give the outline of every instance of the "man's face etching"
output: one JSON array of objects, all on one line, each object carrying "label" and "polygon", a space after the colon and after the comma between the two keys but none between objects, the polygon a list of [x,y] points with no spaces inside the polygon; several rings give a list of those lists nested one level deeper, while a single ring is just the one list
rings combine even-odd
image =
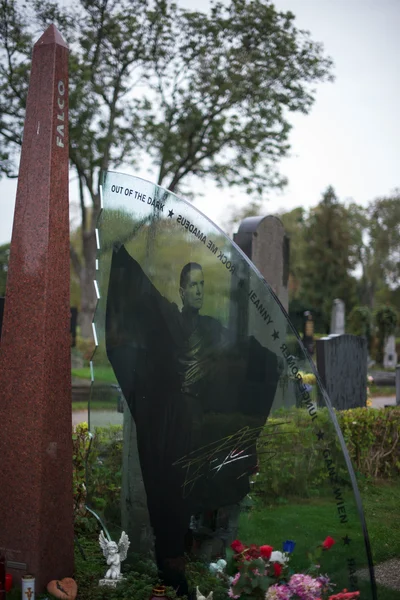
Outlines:
[{"label": "man's face etching", "polygon": [[188,308],[194,310],[200,310],[203,304],[204,292],[204,276],[202,270],[198,269],[190,270],[186,277],[184,286],[180,288],[180,294],[184,308]]}]

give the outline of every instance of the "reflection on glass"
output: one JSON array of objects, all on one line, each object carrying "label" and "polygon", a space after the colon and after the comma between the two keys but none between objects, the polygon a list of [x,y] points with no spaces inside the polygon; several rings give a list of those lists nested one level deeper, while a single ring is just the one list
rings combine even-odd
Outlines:
[{"label": "reflection on glass", "polygon": [[[94,360],[94,382],[91,401],[94,408],[102,385],[96,380],[96,370],[111,368],[123,399],[114,403],[114,411],[123,421],[123,427],[110,418],[111,427],[99,429],[102,460],[119,460],[112,495],[105,491],[103,500],[91,496],[111,532],[130,526],[130,515],[142,514],[134,509],[142,486],[154,543],[155,559],[162,579],[181,595],[189,593],[187,562],[192,558],[208,561],[225,555],[235,537],[244,537],[245,543],[270,544],[280,551],[285,540],[296,540],[298,568],[304,570],[303,558],[329,534],[337,537],[337,550],[326,556],[326,568],[341,587],[363,589],[363,597],[374,598],[373,583],[357,581],[357,569],[370,561],[360,506],[354,495],[352,477],[334,415],[323,392],[317,395],[318,381],[300,343],[270,288],[238,248],[193,206],[146,181],[111,172],[104,176],[103,209],[99,225],[98,286],[100,297],[95,318],[99,345]],[[314,523],[310,508],[316,495],[324,499],[327,507],[324,523]],[[279,513],[279,538],[269,526]],[[266,523],[265,528],[252,529],[251,522]],[[91,409],[91,428],[96,425],[96,412]],[[140,540],[132,540],[132,547],[140,551]],[[328,404],[318,406],[318,397]]]}]

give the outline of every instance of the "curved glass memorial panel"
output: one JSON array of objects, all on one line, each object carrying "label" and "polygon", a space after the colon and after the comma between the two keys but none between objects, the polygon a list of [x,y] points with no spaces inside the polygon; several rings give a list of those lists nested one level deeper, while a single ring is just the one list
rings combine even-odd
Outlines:
[{"label": "curved glass memorial panel", "polygon": [[[103,209],[99,220],[96,288],[99,298],[93,325],[97,348],[94,356],[90,419],[96,458],[88,466],[88,505],[100,518],[114,540],[125,529],[131,540],[131,552],[152,553],[163,581],[183,595],[193,588],[191,561],[210,563],[219,558],[232,559],[231,543],[237,540],[249,547],[268,545],[289,552],[290,573],[327,574],[335,585],[334,591],[361,590],[363,599],[376,598],[368,537],[354,475],[335,414],[313,366],[272,289],[238,247],[193,205],[148,181],[110,171],[104,175],[102,190]],[[329,550],[321,547],[326,537],[336,542]],[[269,583],[283,583],[276,570]]]}]

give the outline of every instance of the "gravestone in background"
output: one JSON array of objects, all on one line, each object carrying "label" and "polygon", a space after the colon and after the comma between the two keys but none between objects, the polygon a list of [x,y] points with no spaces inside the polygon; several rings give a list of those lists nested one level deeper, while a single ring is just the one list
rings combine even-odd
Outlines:
[{"label": "gravestone in background", "polygon": [[367,342],[364,337],[345,334],[339,336],[335,335],[322,338],[316,342],[317,360],[317,369],[331,401],[332,406],[338,410],[345,410],[353,408],[366,406],[367,392]]},{"label": "gravestone in background", "polygon": [[51,25],[34,46],[12,235],[0,353],[0,445],[1,467],[0,520],[0,547],[6,548],[8,561],[13,563],[12,572],[16,581],[28,572],[36,577],[36,592],[43,592],[50,580],[73,575],[73,562],[72,442],[69,298],[70,293],[68,170],[68,48],[55,27]]},{"label": "gravestone in background", "polygon": [[397,364],[397,358],[396,347],[395,336],[390,334],[387,339],[385,344],[383,364],[384,368],[395,368]]},{"label": "gravestone in background", "polygon": [[[249,217],[242,220],[237,233],[233,235],[233,240],[256,267],[275,293],[287,313],[289,309],[288,284],[290,257],[290,240],[280,219],[274,215]],[[278,407],[289,407],[291,394],[287,389],[294,384],[290,380],[282,378],[276,393],[275,402]],[[248,316],[249,322],[244,327],[251,327],[256,326],[256,317],[251,312]],[[235,314],[231,317],[237,318]]]},{"label": "gravestone in background", "polygon": [[341,335],[345,333],[345,303],[339,299],[334,299],[333,304],[331,318],[330,334]]},{"label": "gravestone in background", "polygon": [[279,218],[272,216],[260,217],[246,217],[241,223],[237,233],[232,236],[234,241],[255,265],[279,299],[284,308],[288,313],[288,285],[289,269],[290,241]]}]

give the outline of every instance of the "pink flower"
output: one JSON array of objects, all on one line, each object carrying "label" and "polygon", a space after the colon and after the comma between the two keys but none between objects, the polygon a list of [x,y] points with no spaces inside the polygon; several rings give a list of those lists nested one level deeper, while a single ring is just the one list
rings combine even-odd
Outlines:
[{"label": "pink flower", "polygon": [[230,590],[229,588],[228,594],[230,598],[236,599],[240,598],[240,594],[238,595],[235,594],[233,590],[234,587],[240,578],[240,572],[238,572],[234,577],[232,580]]},{"label": "pink flower", "polygon": [[298,574],[294,574],[289,581],[288,586],[291,592],[296,595],[302,600],[317,600],[320,594],[321,590],[321,583],[312,577],[308,575]]},{"label": "pink flower", "polygon": [[287,586],[281,586],[278,584],[270,586],[266,594],[265,599],[268,600],[291,600],[292,596],[291,592]]}]

